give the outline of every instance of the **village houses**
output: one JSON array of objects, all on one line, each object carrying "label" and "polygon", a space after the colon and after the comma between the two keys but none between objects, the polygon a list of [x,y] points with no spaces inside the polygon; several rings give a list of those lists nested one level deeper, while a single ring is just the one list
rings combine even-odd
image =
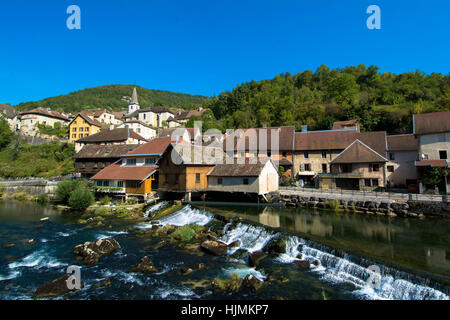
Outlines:
[{"label": "village houses", "polygon": [[62,127],[68,125],[70,121],[67,117],[58,112],[48,109],[40,108],[36,108],[27,111],[21,112],[19,116],[20,120],[18,124],[18,128],[23,135],[30,136],[35,136],[39,133],[38,124],[54,127],[55,123],[59,123]]},{"label": "village houses", "polygon": [[99,132],[102,128],[102,124],[95,120],[87,116],[82,113],[78,113],[73,120],[72,119],[68,125],[69,127],[69,142],[73,143],[80,139],[93,135]]},{"label": "village houses", "polygon": [[75,141],[75,151],[77,152],[81,150],[84,146],[89,145],[113,145],[126,144],[130,145],[137,144],[143,144],[147,142],[145,138],[136,133],[132,130],[128,128],[121,128],[117,129],[109,130],[104,130],[97,133],[93,135],[89,135]]}]

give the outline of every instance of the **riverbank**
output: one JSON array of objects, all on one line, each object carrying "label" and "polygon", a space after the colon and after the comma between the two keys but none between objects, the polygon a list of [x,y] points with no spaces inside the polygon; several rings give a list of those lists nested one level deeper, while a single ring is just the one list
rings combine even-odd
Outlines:
[{"label": "riverbank", "polygon": [[271,194],[269,197],[270,201],[280,201],[285,206],[291,207],[308,208],[328,209],[336,211],[351,212],[370,214],[376,214],[390,216],[409,217],[416,218],[433,217],[450,218],[450,202],[435,201],[413,200],[401,201],[376,199],[368,200],[363,200],[359,196],[360,200],[355,200],[356,197],[348,195],[329,194],[315,195],[311,196],[303,193],[299,195],[298,193],[286,191],[280,194]]}]

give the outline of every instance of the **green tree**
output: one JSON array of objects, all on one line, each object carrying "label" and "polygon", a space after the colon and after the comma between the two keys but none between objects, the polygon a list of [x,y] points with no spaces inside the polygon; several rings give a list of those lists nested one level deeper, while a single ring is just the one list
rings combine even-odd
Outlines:
[{"label": "green tree", "polygon": [[11,141],[13,136],[13,132],[10,129],[8,122],[4,119],[0,117],[0,150],[6,147]]},{"label": "green tree", "polygon": [[83,211],[89,207],[95,200],[93,193],[85,186],[79,185],[71,194],[68,203],[71,208],[75,210]]},{"label": "green tree", "polygon": [[335,99],[338,104],[343,105],[352,105],[353,102],[356,95],[359,91],[359,85],[357,84],[354,76],[350,74],[340,74],[330,81],[326,89],[328,99]]}]

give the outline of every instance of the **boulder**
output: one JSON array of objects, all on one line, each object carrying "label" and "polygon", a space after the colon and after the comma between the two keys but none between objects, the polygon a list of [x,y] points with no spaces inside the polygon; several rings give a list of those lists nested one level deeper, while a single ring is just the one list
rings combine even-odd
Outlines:
[{"label": "boulder", "polygon": [[203,263],[199,263],[195,265],[194,268],[195,270],[199,270],[207,268],[205,267],[207,266]]},{"label": "boulder", "polygon": [[82,244],[75,246],[73,251],[75,255],[81,257],[84,263],[89,266],[94,265],[98,262],[99,258],[104,255],[113,253],[121,248],[120,244],[116,240],[112,238],[108,238],[104,239],[100,239],[94,242],[86,242]]},{"label": "boulder", "polygon": [[250,267],[256,267],[260,261],[266,257],[266,256],[267,255],[262,252],[254,252],[250,254],[248,259]]},{"label": "boulder", "polygon": [[230,256],[232,259],[241,260],[245,260],[249,254],[247,250],[243,249],[238,249]]},{"label": "boulder", "polygon": [[192,268],[189,268],[185,266],[181,266],[183,267],[180,267],[180,273],[183,275],[187,275],[193,272]]},{"label": "boulder", "polygon": [[[76,291],[77,289],[68,289],[67,281],[71,275],[65,274],[58,278],[48,282],[44,284],[37,289],[33,295],[33,299],[37,299],[49,297],[54,297],[63,295],[68,293],[72,291]],[[83,285],[80,286],[83,287]]]},{"label": "boulder", "polygon": [[208,240],[203,242],[202,242],[201,246],[202,250],[214,255],[225,255],[227,252],[228,246],[224,243],[217,241],[212,240]]},{"label": "boulder", "polygon": [[144,256],[139,263],[130,270],[130,272],[148,273],[153,273],[158,272],[158,270],[153,264],[152,260],[147,256]]},{"label": "boulder", "polygon": [[286,242],[285,238],[276,238],[271,241],[267,247],[267,251],[271,254],[278,254],[285,253],[286,251]]},{"label": "boulder", "polygon": [[254,276],[250,274],[249,274],[244,278],[243,283],[243,285],[248,288],[249,288],[254,292],[258,291],[262,286],[264,282],[258,279]]},{"label": "boulder", "polygon": [[303,269],[309,269],[310,267],[310,263],[308,261],[304,260],[296,260],[294,263],[299,267]]}]

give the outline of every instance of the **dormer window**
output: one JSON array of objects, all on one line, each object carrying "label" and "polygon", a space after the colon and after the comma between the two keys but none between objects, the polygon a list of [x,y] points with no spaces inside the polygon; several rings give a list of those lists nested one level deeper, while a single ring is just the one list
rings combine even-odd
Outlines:
[{"label": "dormer window", "polygon": [[136,164],[136,159],[126,159],[126,165],[129,166],[135,166]]}]

